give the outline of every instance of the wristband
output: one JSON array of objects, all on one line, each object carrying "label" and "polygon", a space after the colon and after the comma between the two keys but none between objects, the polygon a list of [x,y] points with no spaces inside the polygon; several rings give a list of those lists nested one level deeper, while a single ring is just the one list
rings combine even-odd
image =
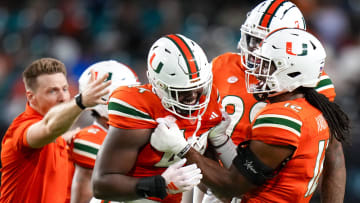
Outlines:
[{"label": "wristband", "polygon": [[81,93],[77,94],[74,98],[75,98],[75,101],[78,107],[80,107],[83,111],[86,107],[82,104],[82,94]]},{"label": "wristband", "polygon": [[140,178],[136,185],[136,194],[141,197],[145,198],[150,197],[157,197],[161,199],[163,199],[167,196],[165,179],[160,175],[155,175],[157,176],[152,176],[148,177]]},{"label": "wristband", "polygon": [[183,158],[184,155],[190,150],[191,146],[192,145],[188,144],[177,154],[178,157]]},{"label": "wristband", "polygon": [[225,142],[217,146],[214,146],[215,149],[219,148],[223,146],[229,141],[230,137],[231,136],[227,136],[227,138]]}]

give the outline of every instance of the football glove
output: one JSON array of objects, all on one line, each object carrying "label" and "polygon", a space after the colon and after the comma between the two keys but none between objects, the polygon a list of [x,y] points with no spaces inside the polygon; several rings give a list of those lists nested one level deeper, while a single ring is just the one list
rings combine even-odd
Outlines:
[{"label": "football glove", "polygon": [[161,176],[165,179],[166,185],[166,189],[168,194],[174,194],[190,190],[195,186],[199,184],[202,178],[201,170],[198,168],[196,164],[186,165],[188,166],[182,166],[186,163],[186,159],[185,158],[171,165],[163,172]]},{"label": "football glove", "polygon": [[165,118],[157,119],[157,120],[159,124],[155,129],[151,136],[150,141],[151,144],[156,150],[164,152],[171,152],[180,157],[181,158],[190,148],[191,147],[185,139],[183,134],[180,130],[176,123],[172,120]]}]

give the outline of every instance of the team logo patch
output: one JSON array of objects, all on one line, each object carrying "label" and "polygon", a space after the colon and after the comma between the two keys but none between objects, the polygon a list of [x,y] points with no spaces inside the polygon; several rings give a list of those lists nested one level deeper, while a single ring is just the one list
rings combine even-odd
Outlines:
[{"label": "team logo patch", "polygon": [[228,78],[227,81],[229,83],[234,83],[238,81],[238,78],[236,76],[232,76]]},{"label": "team logo patch", "polygon": [[307,44],[303,43],[302,46],[302,53],[298,54],[294,53],[293,52],[292,42],[286,42],[286,53],[290,55],[302,56],[306,56],[308,52],[307,49]]},{"label": "team logo patch", "polygon": [[245,160],[246,161],[243,165],[245,166],[247,170],[252,172],[254,174],[258,174],[258,173],[255,169],[253,165],[253,161]]}]

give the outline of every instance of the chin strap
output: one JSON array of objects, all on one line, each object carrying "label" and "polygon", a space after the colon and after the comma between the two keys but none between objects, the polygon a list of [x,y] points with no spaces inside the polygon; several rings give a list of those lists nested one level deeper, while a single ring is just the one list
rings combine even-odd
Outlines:
[{"label": "chin strap", "polygon": [[196,137],[196,133],[197,133],[201,126],[202,117],[200,116],[198,116],[197,121],[197,125],[196,129],[193,134],[193,137]]},{"label": "chin strap", "polygon": [[204,154],[205,151],[207,146],[208,138],[208,133],[204,133],[199,136],[196,136],[196,135],[199,130],[201,126],[201,122],[202,120],[201,116],[198,116],[197,127],[195,131],[192,136],[187,139],[187,141],[191,146],[191,147],[197,151],[201,154]]}]

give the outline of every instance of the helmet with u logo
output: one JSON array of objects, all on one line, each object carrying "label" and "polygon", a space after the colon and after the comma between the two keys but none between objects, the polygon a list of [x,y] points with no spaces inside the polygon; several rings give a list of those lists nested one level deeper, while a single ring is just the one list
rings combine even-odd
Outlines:
[{"label": "helmet with u logo", "polygon": [[165,109],[182,118],[189,119],[196,119],[204,113],[210,100],[211,89],[212,85],[212,72],[205,54],[201,47],[196,43],[188,38],[178,34],[171,34],[163,37],[157,40],[151,47],[148,55],[147,74],[150,84],[152,84],[154,93],[160,98]]},{"label": "helmet with u logo", "polygon": [[250,70],[246,70],[246,82],[248,93],[266,93],[271,97],[286,92],[291,92],[300,86],[305,87],[315,87],[318,83],[325,64],[326,53],[324,48],[320,41],[316,37],[302,29],[290,28],[285,28],[274,31],[266,37],[261,44],[259,49],[250,54],[254,59],[254,68]]}]

